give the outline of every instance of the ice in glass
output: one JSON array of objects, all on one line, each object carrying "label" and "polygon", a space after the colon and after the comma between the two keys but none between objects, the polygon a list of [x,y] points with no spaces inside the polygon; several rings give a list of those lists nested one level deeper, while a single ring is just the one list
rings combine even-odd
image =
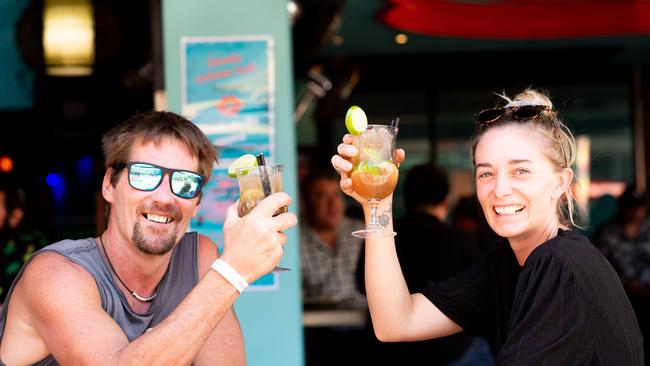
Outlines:
[{"label": "ice in glass", "polygon": [[[242,217],[249,213],[259,202],[266,197],[263,180],[264,173],[261,169],[266,169],[266,173],[269,179],[270,193],[282,192],[282,179],[283,165],[270,165],[268,166],[261,166],[241,168],[237,170],[237,176],[240,193],[240,202],[238,208],[239,217]],[[286,206],[279,209],[276,214],[287,212]]]}]

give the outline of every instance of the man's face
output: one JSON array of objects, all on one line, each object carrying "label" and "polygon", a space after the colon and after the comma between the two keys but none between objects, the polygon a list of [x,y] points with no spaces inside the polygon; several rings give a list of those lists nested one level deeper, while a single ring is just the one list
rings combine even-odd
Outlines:
[{"label": "man's face", "polygon": [[307,213],[311,219],[312,227],[324,229],[335,229],[343,217],[345,208],[342,194],[337,180],[323,178],[312,181],[310,189],[307,195]]},{"label": "man's face", "polygon": [[[111,186],[108,174],[104,176],[103,189],[104,198],[111,204],[111,209],[108,226],[116,229],[124,239],[129,240],[141,251],[148,254],[161,255],[169,252],[175,246],[185,233],[191,219],[197,212],[199,198],[188,199],[180,198],[172,193],[169,182],[170,177],[165,174],[159,186],[154,191],[141,191],[131,187],[128,178],[128,171],[125,167],[121,172],[115,187]],[[197,171],[199,164],[197,158],[192,156],[186,146],[179,142],[168,138],[162,140],[158,146],[151,142],[145,144],[137,143],[133,146],[129,161],[146,162],[173,169]]]}]

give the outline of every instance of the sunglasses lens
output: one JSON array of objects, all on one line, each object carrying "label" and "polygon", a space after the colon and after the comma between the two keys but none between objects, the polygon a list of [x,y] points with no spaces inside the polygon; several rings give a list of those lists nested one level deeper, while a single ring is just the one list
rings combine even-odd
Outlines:
[{"label": "sunglasses lens", "polygon": [[199,175],[191,172],[183,171],[174,171],[171,177],[171,184],[172,192],[178,196],[182,198],[194,198],[199,194],[201,186],[202,181],[202,177]]},{"label": "sunglasses lens", "polygon": [[529,106],[523,106],[516,108],[513,112],[513,117],[517,119],[522,120],[532,119],[540,115],[547,108],[542,105],[531,105]]},{"label": "sunglasses lens", "polygon": [[160,168],[147,164],[137,163],[131,165],[129,168],[129,182],[132,187],[140,190],[149,191],[156,188],[162,179],[162,171]]},{"label": "sunglasses lens", "polygon": [[496,108],[494,109],[485,110],[481,112],[479,112],[476,116],[476,122],[480,124],[488,124],[493,122],[497,120],[505,113],[505,109],[503,108]]}]

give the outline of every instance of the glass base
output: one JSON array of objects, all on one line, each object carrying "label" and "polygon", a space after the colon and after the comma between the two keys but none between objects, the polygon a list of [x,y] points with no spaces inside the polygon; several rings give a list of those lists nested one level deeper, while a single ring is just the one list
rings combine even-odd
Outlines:
[{"label": "glass base", "polygon": [[381,228],[376,229],[372,228],[367,228],[363,230],[359,230],[352,232],[353,236],[361,238],[372,237],[392,237],[396,236],[396,233],[392,231]]}]

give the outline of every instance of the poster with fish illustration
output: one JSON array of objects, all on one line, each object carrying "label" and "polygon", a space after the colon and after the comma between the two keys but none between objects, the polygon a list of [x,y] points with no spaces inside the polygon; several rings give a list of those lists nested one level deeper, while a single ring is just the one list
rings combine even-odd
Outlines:
[{"label": "poster with fish illustration", "polygon": [[[227,207],[236,201],[239,195],[237,180],[229,177],[227,169],[234,160],[243,155],[264,153],[268,163],[274,163],[274,97],[275,93],[273,39],[269,36],[233,36],[229,37],[184,37],[181,41],[181,113],[197,125],[217,148],[219,161],[214,167],[212,176],[203,189],[203,197],[197,214],[191,222],[191,229],[208,236],[221,247],[223,243],[223,225]],[[260,278],[246,291],[273,290],[278,289],[278,274],[274,273]]]}]

